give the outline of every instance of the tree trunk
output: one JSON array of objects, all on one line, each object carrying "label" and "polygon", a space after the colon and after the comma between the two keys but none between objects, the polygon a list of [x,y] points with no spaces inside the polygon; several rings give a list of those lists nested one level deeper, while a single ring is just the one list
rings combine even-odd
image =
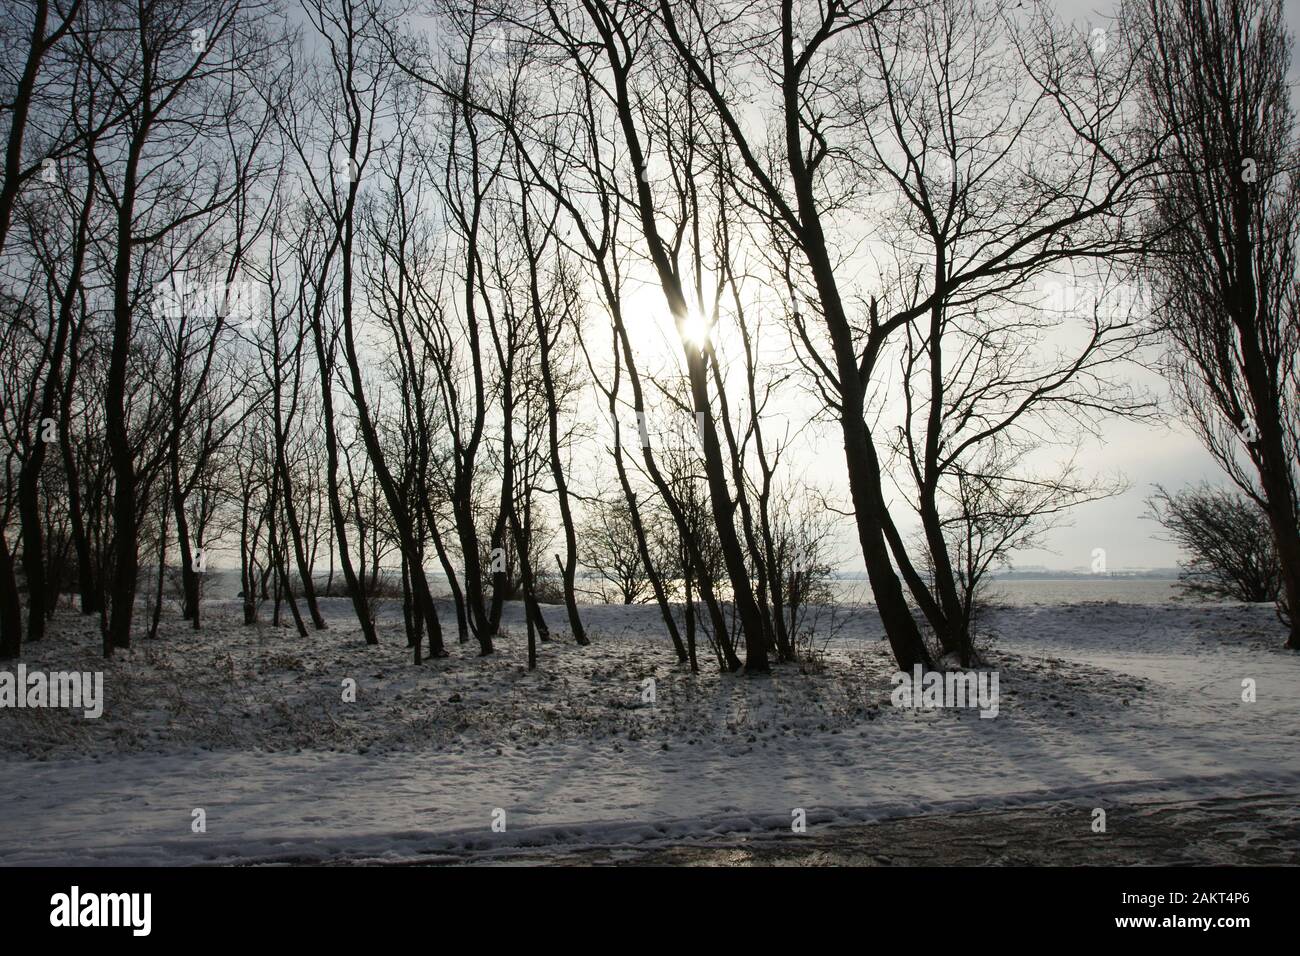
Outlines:
[{"label": "tree trunk", "polygon": [[46,616],[46,572],[44,554],[44,539],[41,526],[38,477],[44,455],[44,443],[38,436],[21,471],[18,493],[20,524],[22,531],[22,563],[28,599],[27,642],[37,642],[44,636]]},{"label": "tree trunk", "polygon": [[16,582],[14,562],[6,540],[3,527],[0,527],[0,660],[9,660],[17,658],[21,651],[22,634],[21,605],[20,593]]},{"label": "tree trunk", "polygon": [[[116,234],[116,256],[113,273],[113,332],[105,400],[106,429],[114,482],[113,502],[114,557],[112,578],[108,589],[109,619],[103,635],[103,655],[110,658],[114,648],[129,648],[138,570],[138,535],[136,505],[136,478],[127,420],[127,370],[132,332],[132,263],[134,210],[137,172],[146,126],[130,141],[122,196],[119,203]],[[141,82],[147,88],[148,79]]]},{"label": "tree trunk", "polygon": [[357,577],[350,553],[337,474],[339,462],[331,384],[332,366],[327,356],[319,313],[311,323],[317,356],[322,398],[322,410],[326,451],[327,489],[332,523],[337,544],[339,561],[352,604],[367,645],[379,644],[369,606]]}]

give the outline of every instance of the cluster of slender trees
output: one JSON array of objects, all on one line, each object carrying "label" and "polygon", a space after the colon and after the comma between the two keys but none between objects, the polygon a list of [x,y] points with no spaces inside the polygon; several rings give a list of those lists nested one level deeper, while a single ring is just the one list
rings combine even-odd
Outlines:
[{"label": "cluster of slender trees", "polygon": [[[1276,0],[1137,0],[1104,26],[1061,24],[1046,5],[974,0],[902,5],[885,0],[526,0],[26,0],[3,29],[4,182],[0,194],[0,403],[5,469],[0,501],[0,659],[41,638],[62,593],[99,618],[106,656],[157,624],[171,593],[196,628],[208,555],[238,555],[246,625],[269,598],[303,635],[325,628],[323,593],[348,596],[366,642],[378,642],[373,596],[399,582],[413,659],[446,656],[449,637],[492,654],[506,600],[524,601],[531,666],[560,606],[571,639],[586,644],[580,595],[600,578],[625,601],[654,600],[679,660],[698,668],[697,634],[721,669],[761,671],[794,655],[801,614],[828,568],[833,511],[817,481],[830,466],[847,477],[850,516],[885,631],[900,667],[972,658],[973,601],[985,575],[1071,508],[1119,487],[1074,456],[1081,437],[1114,416],[1155,417],[1158,408],[1126,372],[1163,342],[1178,393],[1208,446],[1268,515],[1285,571],[1285,608],[1298,604],[1295,131],[1285,83],[1288,46]],[[1041,290],[1067,273],[1090,291],[1086,308],[1061,308]],[[1137,308],[1124,283],[1152,290]]]}]

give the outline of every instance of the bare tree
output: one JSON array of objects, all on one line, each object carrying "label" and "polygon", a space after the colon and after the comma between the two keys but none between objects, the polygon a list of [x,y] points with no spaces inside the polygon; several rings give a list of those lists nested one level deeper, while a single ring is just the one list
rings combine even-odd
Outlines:
[{"label": "bare tree", "polygon": [[[23,184],[55,161],[49,154],[33,162],[25,147],[33,106],[38,108],[43,94],[42,71],[51,53],[61,42],[67,45],[69,32],[82,7],[78,0],[52,5],[46,0],[23,4],[25,16],[12,18],[19,30],[27,28],[27,49],[20,65],[6,61],[6,74],[14,80],[12,90],[7,85],[0,94],[0,115],[9,120],[4,151],[3,179],[0,183],[0,255],[4,252],[19,194]],[[20,512],[24,541],[23,564],[28,586],[29,604],[28,633],[32,639],[43,635],[46,612],[44,568],[40,522],[36,510],[36,488],[44,455],[44,441],[32,447],[20,477]],[[0,615],[0,660],[18,656],[21,642],[21,613],[13,559],[7,541],[0,541],[0,584],[7,607]],[[68,337],[68,317],[61,311],[40,406],[42,420],[48,419],[53,403],[53,389]],[[12,34],[3,45],[8,55],[18,54],[24,44]],[[0,539],[4,538],[5,524],[0,523]],[[80,245],[84,255],[84,237]]]},{"label": "bare tree", "polygon": [[1203,444],[1236,485],[1262,508],[1269,521],[1283,581],[1279,614],[1289,631],[1286,647],[1300,650],[1300,363],[1300,282],[1297,259],[1300,223],[1300,155],[1288,81],[1291,47],[1280,0],[1146,0],[1128,5],[1132,26],[1152,37],[1145,59],[1144,103],[1156,134],[1169,137],[1163,156],[1161,191],[1150,223],[1156,236],[1146,272],[1155,292],[1154,319],[1170,345],[1168,371],[1186,418]]},{"label": "bare tree", "polygon": [[244,187],[262,141],[259,123],[243,126],[249,88],[257,85],[256,70],[268,45],[260,20],[275,13],[272,5],[251,0],[193,0],[180,4],[149,1],[136,4],[108,3],[101,5],[99,29],[84,38],[83,48],[93,67],[122,98],[123,120],[106,132],[94,154],[102,193],[115,215],[112,290],[114,332],[107,373],[106,428],[114,476],[114,554],[109,616],[104,629],[104,654],[129,645],[139,560],[137,550],[141,495],[127,408],[128,366],[132,353],[133,319],[139,307],[140,278],[150,274],[149,253],[179,230],[193,228],[222,211]]},{"label": "bare tree", "polygon": [[641,551],[630,509],[625,502],[615,499],[598,498],[588,504],[585,518],[580,527],[580,535],[583,542],[583,564],[612,588],[612,593],[601,584],[599,593],[602,600],[608,601],[611,596],[626,605],[643,603],[653,598],[653,587],[641,556]]},{"label": "bare tree", "polygon": [[[789,313],[810,370],[844,435],[853,505],[869,579],[899,666],[930,662],[893,566],[902,551],[883,490],[885,476],[869,398],[883,376],[880,362],[898,336],[922,320],[941,324],[947,308],[1006,293],[1060,262],[1114,254],[1121,215],[1136,201],[1150,162],[1124,151],[1117,107],[1127,94],[1124,71],[1089,59],[1088,48],[1038,11],[1021,33],[1010,29],[1006,5],[951,2],[936,7],[891,9],[888,3],[780,4],[774,23],[728,16],[723,7],[701,2],[660,0],[658,14],[678,60],[708,96],[735,154],[738,194],[765,224],[794,288]],[[903,294],[860,296],[838,266],[857,214],[876,218],[880,192],[899,197],[906,220],[882,227],[881,239],[919,235],[903,257],[908,267],[882,280]],[[1051,126],[1055,144],[1073,146],[1076,159],[1048,180],[1012,173],[1029,165],[1031,151],[1017,148]],[[746,98],[738,87],[759,76],[769,78],[778,107],[757,125],[736,106]],[[927,374],[942,385],[947,371],[932,333]],[[931,601],[929,611],[961,617],[953,588],[946,587],[948,610]],[[932,467],[943,436],[937,427],[928,429]],[[931,519],[931,550],[944,551],[938,523]],[[922,481],[937,489],[938,468],[923,466]],[[901,571],[914,592],[920,579],[902,562]],[[941,416],[942,398],[934,394],[930,414]]]},{"label": "bare tree", "polygon": [[1164,527],[1171,539],[1191,556],[1180,567],[1179,583],[1183,590],[1194,596],[1250,602],[1276,602],[1281,592],[1281,572],[1268,518],[1255,500],[1244,494],[1204,483],[1175,493],[1158,486],[1147,502],[1152,517]]}]

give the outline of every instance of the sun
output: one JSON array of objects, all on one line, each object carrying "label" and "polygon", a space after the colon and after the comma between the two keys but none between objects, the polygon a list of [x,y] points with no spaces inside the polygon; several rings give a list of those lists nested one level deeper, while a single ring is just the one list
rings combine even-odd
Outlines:
[{"label": "sun", "polygon": [[678,324],[678,330],[683,343],[696,347],[703,351],[709,347],[712,328],[712,324],[696,311],[692,309]]},{"label": "sun", "polygon": [[725,328],[688,300],[685,315],[679,319],[674,316],[662,287],[656,281],[630,283],[622,304],[622,310],[627,322],[627,330],[637,351],[650,363],[680,361],[684,352],[690,354],[710,353],[719,347]]}]

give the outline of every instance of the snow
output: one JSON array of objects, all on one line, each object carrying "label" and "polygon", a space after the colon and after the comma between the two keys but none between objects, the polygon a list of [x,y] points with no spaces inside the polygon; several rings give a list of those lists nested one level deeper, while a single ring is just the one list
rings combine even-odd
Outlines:
[{"label": "snow", "polygon": [[[1073,605],[995,608],[981,623],[991,635],[983,656],[1000,674],[1001,703],[996,719],[980,719],[977,711],[902,711],[889,705],[893,665],[872,608],[840,610],[843,626],[814,662],[778,666],[770,678],[718,674],[702,648],[700,676],[678,665],[653,607],[584,606],[592,647],[580,648],[565,639],[562,609],[547,609],[556,639],[540,646],[538,671],[529,674],[520,609],[507,609],[508,634],[488,659],[451,637],[451,658],[413,666],[402,639],[398,609],[386,607],[377,648],[363,645],[341,600],[323,602],[331,628],[300,640],[291,629],[243,628],[233,602],[211,602],[202,632],[168,619],[159,637],[103,663],[93,621],[60,611],[50,638],[24,650],[28,670],[104,670],[105,716],[89,721],[70,711],[0,710],[0,785],[9,798],[0,821],[0,864],[173,864],[310,861],[502,859],[581,846],[630,847],[734,837],[738,833],[789,838],[792,809],[806,809],[809,829],[959,810],[1071,803],[1086,827],[1092,807],[1123,808],[1145,799],[1194,800],[1300,791],[1300,657],[1280,649],[1280,629],[1270,607],[1234,605]],[[195,808],[206,812],[206,833],[190,830]],[[342,701],[345,678],[357,681],[356,703]],[[641,700],[646,677],[655,678],[656,703]],[[1255,680],[1256,701],[1241,700],[1246,678]],[[506,832],[491,829],[497,809],[505,810]]]}]

